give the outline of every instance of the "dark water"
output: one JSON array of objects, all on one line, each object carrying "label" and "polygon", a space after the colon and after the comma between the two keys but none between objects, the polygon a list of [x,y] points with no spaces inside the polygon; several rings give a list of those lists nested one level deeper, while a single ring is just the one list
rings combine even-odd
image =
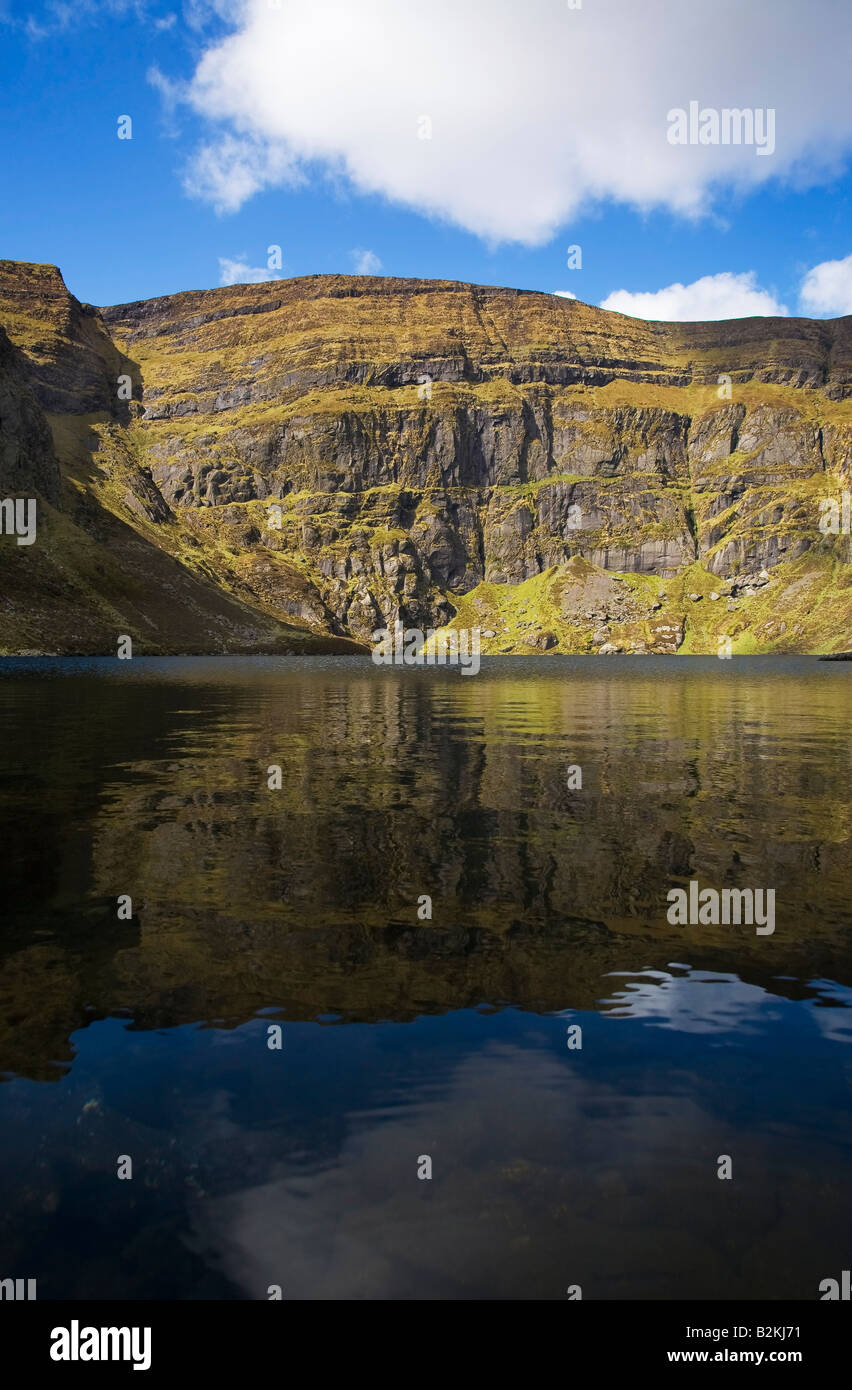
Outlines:
[{"label": "dark water", "polygon": [[[852,1250],[852,962],[849,666],[806,659],[492,659],[479,674],[385,669],[351,658],[1,662],[3,887],[0,980],[0,1276],[37,1277],[39,1297],[251,1298],[278,1284],[286,1298],[561,1298],[577,1283],[586,1298],[817,1298],[819,1281],[849,1267]],[[775,928],[668,925],[666,893],[693,878],[703,887],[775,888]],[[283,1050],[266,1046],[272,1023],[283,1024]],[[132,921],[117,919],[120,894],[132,896]],[[116,1178],[119,1155],[132,1158],[133,1180]],[[282,789],[268,790],[268,765],[281,764]],[[418,920],[418,898],[432,897],[433,920]],[[731,1156],[732,1180],[717,1178],[719,1155]],[[422,1155],[432,1157],[432,1181],[416,1176]],[[566,1046],[571,1026],[582,1027],[582,1050]]]}]

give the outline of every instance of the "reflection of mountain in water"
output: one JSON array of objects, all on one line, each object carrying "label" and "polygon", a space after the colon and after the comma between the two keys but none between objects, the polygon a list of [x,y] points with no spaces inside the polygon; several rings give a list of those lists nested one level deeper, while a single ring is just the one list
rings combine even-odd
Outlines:
[{"label": "reflection of mountain in water", "polygon": [[[849,837],[846,667],[806,661],[617,661],[602,670],[581,659],[491,662],[474,681],[450,671],[380,671],[361,660],[257,661],[134,662],[116,678],[116,663],[65,663],[63,680],[7,671],[0,690],[10,776],[3,811],[6,919],[0,980],[0,1069],[46,1079],[72,1057],[69,1035],[92,1019],[123,1010],[143,1029],[196,1021],[244,1022],[260,1009],[284,1009],[289,1018],[404,1019],[484,1003],[540,1010],[591,1009],[616,992],[610,972],[665,968],[672,962],[731,972],[774,993],[801,998],[818,977],[849,982],[852,951],[844,941]],[[668,926],[666,891],[692,877],[707,885],[776,888],[776,933],[762,939],[746,928]],[[115,899],[125,892],[133,898],[133,923],[117,921]],[[267,790],[268,765],[282,765],[283,788]],[[583,767],[583,790],[567,790],[570,765]],[[417,900],[432,897],[433,920],[418,921]]]}]

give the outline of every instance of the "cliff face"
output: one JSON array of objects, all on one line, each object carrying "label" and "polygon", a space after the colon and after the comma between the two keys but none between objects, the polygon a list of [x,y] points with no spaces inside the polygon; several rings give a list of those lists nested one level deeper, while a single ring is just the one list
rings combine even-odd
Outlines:
[{"label": "cliff face", "polygon": [[5,497],[25,494],[33,490],[53,502],[58,499],[61,485],[60,468],[54,452],[52,437],[46,421],[28,386],[28,363],[0,326],[0,493]]},{"label": "cliff face", "polygon": [[[648,324],[550,295],[444,282],[325,276],[183,294],[100,310],[76,303],[54,267],[0,264],[0,422],[4,496],[29,490],[44,500],[44,544],[28,575],[30,613],[20,601],[25,564],[1,541],[6,606],[0,633],[4,649],[114,650],[116,631],[133,633],[144,650],[292,649],[335,637],[361,639],[398,618],[410,626],[475,625],[486,631],[485,651],[715,650],[725,637],[735,650],[834,651],[852,642],[852,537],[820,531],[821,504],[852,489],[852,320],[755,319],[709,324]],[[50,602],[40,572],[49,562],[62,576]]]}]

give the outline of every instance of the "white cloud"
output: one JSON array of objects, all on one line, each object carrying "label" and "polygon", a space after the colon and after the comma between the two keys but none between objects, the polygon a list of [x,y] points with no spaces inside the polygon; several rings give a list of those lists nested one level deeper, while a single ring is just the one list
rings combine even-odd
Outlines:
[{"label": "white cloud", "polygon": [[234,259],[219,257],[220,271],[220,283],[226,286],[245,283],[261,283],[282,278],[278,274],[273,272],[267,267],[253,267],[249,265],[244,253],[241,257]]},{"label": "white cloud", "polygon": [[372,250],[356,248],[350,254],[353,260],[355,273],[359,275],[376,275],[382,270],[382,263]]},{"label": "white cloud", "polygon": [[[39,19],[31,13],[25,21],[6,15],[5,6],[0,2],[0,22],[6,22],[17,28],[22,28],[30,39],[38,41],[87,25],[124,18],[130,14],[141,22],[147,22],[152,0],[46,0],[41,9]],[[177,18],[172,15],[163,20],[154,20],[154,28],[159,29],[169,29]]]},{"label": "white cloud", "polygon": [[[826,0],[773,0],[770,23],[765,7],[727,0],[700,7],[675,0],[611,0],[574,10],[556,0],[432,0],[426,5],[370,0],[348,5],[338,0],[283,0],[276,10],[265,0],[244,0],[234,8],[229,37],[208,39],[190,86],[192,104],[214,126],[188,186],[221,209],[237,208],[258,189],[291,180],[296,168],[341,178],[360,193],[375,194],[454,223],[492,241],[544,242],[584,207],[613,199],[643,209],[663,207],[687,214],[723,209],[725,193],[747,191],[772,178],[794,176],[804,185],[836,173],[852,144],[852,106],[848,101],[848,53],[852,44],[852,8]],[[775,110],[775,154],[760,159],[753,145],[670,145],[667,113],[694,100],[707,107]],[[431,139],[418,139],[423,115],[431,119]]]},{"label": "white cloud", "polygon": [[601,304],[602,308],[642,319],[665,321],[701,321],[762,316],[786,316],[789,310],[768,291],[757,286],[755,271],[739,274],[723,272],[718,274],[705,276],[687,285],[676,283],[654,292],[634,293],[624,290],[613,291]]},{"label": "white cloud", "polygon": [[800,291],[800,307],[805,314],[839,316],[852,314],[852,254],[843,259],[823,262],[812,268],[805,276]]},{"label": "white cloud", "polygon": [[271,184],[300,184],[304,177],[284,150],[262,145],[249,139],[227,135],[201,147],[194,156],[187,171],[184,186],[189,193],[212,203],[218,213],[236,211],[250,196]]},{"label": "white cloud", "polygon": [[558,290],[553,292],[554,296],[575,300],[577,296],[571,292],[566,290]]},{"label": "white cloud", "polygon": [[[199,32],[223,21],[232,21],[237,22],[245,7],[241,0],[184,0],[182,11],[184,21],[191,30]],[[264,0],[269,5],[271,0]]]},{"label": "white cloud", "polygon": [[156,89],[160,96],[162,105],[162,118],[164,130],[170,137],[175,138],[179,133],[179,123],[175,121],[176,110],[185,97],[185,87],[183,83],[169,79],[156,65],[152,65],[146,75],[148,83]]}]

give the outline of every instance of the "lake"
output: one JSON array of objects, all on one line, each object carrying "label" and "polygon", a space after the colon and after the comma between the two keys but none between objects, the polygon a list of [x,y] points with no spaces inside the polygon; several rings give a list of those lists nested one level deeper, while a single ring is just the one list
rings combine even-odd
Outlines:
[{"label": "lake", "polygon": [[[38,1278],[38,1298],[266,1299],[275,1285],[286,1299],[564,1299],[578,1285],[584,1299],[807,1299],[849,1264],[852,1227],[852,913],[849,725],[852,666],[806,658],[485,658],[475,679],[452,669],[376,668],[367,657],[17,660],[1,661],[3,920],[0,960],[0,1275]],[[775,890],[773,932],[760,935],[752,924],[670,923],[668,892],[702,888]]]}]

